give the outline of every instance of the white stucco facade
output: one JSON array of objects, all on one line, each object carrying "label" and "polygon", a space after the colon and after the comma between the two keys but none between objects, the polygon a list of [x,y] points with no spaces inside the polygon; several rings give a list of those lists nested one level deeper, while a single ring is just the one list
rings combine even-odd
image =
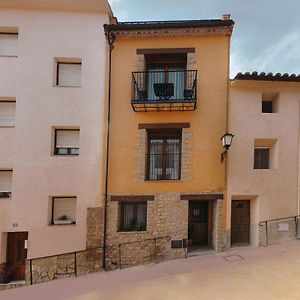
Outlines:
[{"label": "white stucco facade", "polygon": [[[228,196],[226,222],[229,232],[231,224],[231,206],[232,200],[250,200],[250,244],[256,246],[262,243],[265,238],[264,228],[260,230],[258,225],[260,221],[299,215],[299,185],[298,181],[299,171],[299,111],[300,89],[299,83],[287,82],[273,82],[233,80],[231,84],[229,107],[229,131],[235,135],[232,145],[228,153],[227,162],[227,176]],[[254,149],[256,147],[266,146],[270,148],[270,169],[254,169]],[[262,113],[262,101],[265,96],[275,100],[273,104],[274,113]]]},{"label": "white stucco facade", "polygon": [[[17,57],[0,57],[0,100],[16,99],[16,116],[15,127],[0,127],[0,169],[13,169],[11,198],[0,198],[0,264],[6,260],[6,240],[7,232],[22,231],[29,231],[28,252],[27,257],[30,258],[56,254],[85,249],[86,241],[86,220],[87,208],[101,205],[102,194],[101,185],[103,152],[104,118],[104,103],[106,95],[106,41],[102,25],[109,22],[109,8],[106,1],[85,0],[61,1],[34,1],[0,1],[0,32],[16,28],[18,33]],[[80,128],[80,156],[55,156],[53,152],[54,142],[54,128]],[[55,87],[56,58],[67,59],[80,59],[82,63],[81,87]],[[63,197],[77,196],[76,215],[76,225],[51,225],[52,196]],[[13,9],[9,9],[9,2],[13,2]]]}]

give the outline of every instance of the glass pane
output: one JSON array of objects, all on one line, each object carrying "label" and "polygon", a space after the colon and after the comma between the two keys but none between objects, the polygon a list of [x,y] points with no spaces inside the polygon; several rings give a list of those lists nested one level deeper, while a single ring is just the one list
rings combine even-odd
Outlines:
[{"label": "glass pane", "polygon": [[134,213],[134,206],[131,204],[122,204],[123,206],[123,226],[122,230],[127,231],[132,231],[134,226],[135,226]]},{"label": "glass pane", "polygon": [[175,179],[179,179],[179,175],[180,157],[180,140],[178,139],[168,139],[167,142],[167,150],[166,169],[166,179],[175,180]]},{"label": "glass pane", "polygon": [[149,179],[152,180],[158,180],[162,179],[163,169],[162,171],[163,165],[163,140],[161,139],[153,139],[149,141],[151,142],[150,143],[149,172]]},{"label": "glass pane", "polygon": [[170,98],[172,99],[179,100],[184,99],[184,68],[182,67],[169,67],[168,80],[169,83],[173,83],[174,85],[174,96]]},{"label": "glass pane", "polygon": [[148,100],[155,100],[160,99],[155,95],[154,90],[154,84],[157,83],[164,83],[164,76],[165,78],[164,68],[162,67],[152,67],[148,69]]}]

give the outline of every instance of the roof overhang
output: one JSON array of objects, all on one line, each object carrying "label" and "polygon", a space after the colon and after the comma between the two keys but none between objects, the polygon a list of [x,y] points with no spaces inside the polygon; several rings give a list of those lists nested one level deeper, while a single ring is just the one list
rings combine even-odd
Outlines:
[{"label": "roof overhang", "polygon": [[160,21],[138,22],[123,22],[115,24],[109,25],[104,25],[105,30],[107,33],[112,31],[117,38],[132,38],[155,37],[176,37],[180,36],[184,37],[189,36],[221,35],[225,36],[229,36],[232,34],[234,23],[232,20],[225,20],[217,19],[215,20],[196,20],[174,21]]},{"label": "roof overhang", "polygon": [[109,4],[107,0],[0,0],[0,9],[27,9],[34,10],[32,9],[49,10],[70,11],[85,12],[89,12],[104,13],[113,16],[112,11]]}]

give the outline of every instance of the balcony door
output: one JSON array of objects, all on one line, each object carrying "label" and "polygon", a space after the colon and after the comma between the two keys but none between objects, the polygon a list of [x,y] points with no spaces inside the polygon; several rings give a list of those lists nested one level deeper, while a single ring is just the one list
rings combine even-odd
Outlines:
[{"label": "balcony door", "polygon": [[[184,99],[184,88],[185,74],[185,70],[184,66],[162,65],[164,66],[148,66],[148,78],[147,82],[148,90],[148,100],[156,100],[168,98],[166,99],[171,100],[180,100]],[[160,97],[155,90],[155,85],[157,85],[160,84],[162,89],[170,89],[162,92],[164,96]]]},{"label": "balcony door", "polygon": [[147,68],[147,90],[148,100],[180,100],[184,99],[185,78],[185,74],[187,59],[186,54],[156,54],[152,55],[148,55],[146,58]]}]

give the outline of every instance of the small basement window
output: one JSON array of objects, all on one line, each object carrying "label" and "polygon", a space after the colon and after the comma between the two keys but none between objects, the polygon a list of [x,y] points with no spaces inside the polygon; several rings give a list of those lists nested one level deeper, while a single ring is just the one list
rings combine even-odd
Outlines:
[{"label": "small basement window", "polygon": [[120,202],[121,217],[120,220],[120,231],[130,232],[131,231],[146,231],[147,223],[147,202]]},{"label": "small basement window", "polygon": [[0,127],[10,127],[15,126],[15,120],[16,102],[14,101],[4,100],[0,100]]},{"label": "small basement window", "polygon": [[[18,39],[18,33],[9,33],[3,32],[2,34],[0,31],[0,56],[9,57],[17,57]],[[1,27],[0,30],[1,32]]]},{"label": "small basement window", "polygon": [[278,111],[278,93],[263,93],[262,96],[262,113],[277,113]]},{"label": "small basement window", "polygon": [[11,170],[0,170],[0,198],[7,198],[11,197],[11,193],[12,179],[13,171]]},{"label": "small basement window", "polygon": [[79,155],[79,136],[80,130],[78,129],[55,129],[55,139],[54,154],[57,155]]},{"label": "small basement window", "polygon": [[57,70],[56,75],[56,86],[65,87],[81,87],[82,64],[82,63],[77,60],[75,61],[77,62],[61,61],[57,61],[57,67],[56,65]]},{"label": "small basement window", "polygon": [[77,198],[75,197],[53,197],[52,200],[52,211],[51,224],[58,225],[65,225],[76,224],[76,206]]}]

